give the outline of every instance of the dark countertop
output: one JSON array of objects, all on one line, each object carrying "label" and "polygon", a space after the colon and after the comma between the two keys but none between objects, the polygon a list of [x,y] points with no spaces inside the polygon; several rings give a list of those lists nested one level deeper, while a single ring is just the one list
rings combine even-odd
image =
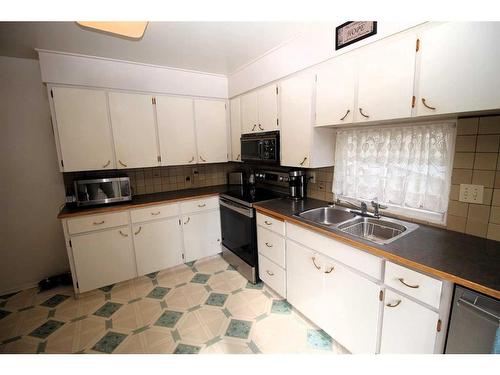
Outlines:
[{"label": "dark countertop", "polygon": [[117,203],[110,205],[86,207],[79,207],[72,203],[67,204],[63,207],[58,215],[59,219],[63,218],[100,213],[125,210],[138,207],[178,201],[200,197],[209,196],[214,196],[227,190],[227,185],[217,185],[206,187],[196,188],[165,192],[140,195],[133,196],[132,201]]},{"label": "dark countertop", "polygon": [[443,279],[451,281],[500,299],[500,242],[420,224],[418,229],[389,244],[383,245],[376,244],[338,231],[332,232],[322,226],[306,221],[293,215],[302,211],[327,205],[325,201],[311,199],[295,202],[289,199],[278,199],[260,203],[255,205],[257,210],[314,230],[374,254],[407,266],[418,269]]}]

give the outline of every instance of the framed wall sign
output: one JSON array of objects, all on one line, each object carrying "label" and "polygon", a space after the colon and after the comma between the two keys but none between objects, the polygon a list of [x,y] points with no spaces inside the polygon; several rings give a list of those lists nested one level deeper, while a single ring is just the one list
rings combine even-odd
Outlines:
[{"label": "framed wall sign", "polygon": [[335,33],[335,49],[337,50],[352,44],[373,35],[377,33],[377,21],[349,21],[337,27]]}]

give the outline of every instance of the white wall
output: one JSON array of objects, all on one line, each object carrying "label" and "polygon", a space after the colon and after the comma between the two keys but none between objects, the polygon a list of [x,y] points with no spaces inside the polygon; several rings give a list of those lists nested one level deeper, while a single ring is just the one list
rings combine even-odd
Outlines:
[{"label": "white wall", "polygon": [[87,86],[159,93],[207,97],[220,98],[227,98],[228,92],[228,85],[226,76],[137,63],[96,57],[46,51],[39,51],[39,56],[43,82],[50,83]]},{"label": "white wall", "polygon": [[69,268],[61,225],[56,218],[60,205],[64,203],[65,194],[62,174],[58,170],[58,163],[50,119],[49,108],[46,90],[42,84],[39,65],[37,60],[0,57],[0,205],[1,209],[0,222],[0,294],[28,287],[45,277],[63,272]]},{"label": "white wall", "polygon": [[343,21],[325,23],[312,23],[310,29],[292,40],[273,50],[251,63],[243,67],[229,76],[229,94],[230,98],[263,85],[327,60],[331,58],[396,33],[420,24],[416,22],[377,22],[377,34],[335,52],[335,27],[343,23]]}]

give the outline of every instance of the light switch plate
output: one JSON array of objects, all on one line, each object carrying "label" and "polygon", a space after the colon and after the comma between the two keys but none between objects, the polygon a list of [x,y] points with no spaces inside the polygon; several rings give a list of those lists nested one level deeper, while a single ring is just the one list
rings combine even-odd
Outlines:
[{"label": "light switch plate", "polygon": [[460,184],[459,201],[471,203],[482,204],[483,202],[484,186],[482,185]]}]

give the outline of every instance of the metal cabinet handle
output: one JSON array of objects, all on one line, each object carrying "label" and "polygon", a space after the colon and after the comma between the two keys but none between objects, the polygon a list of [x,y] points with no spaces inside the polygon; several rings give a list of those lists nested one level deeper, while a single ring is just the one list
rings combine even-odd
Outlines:
[{"label": "metal cabinet handle", "polygon": [[201,208],[206,206],[206,203],[202,204],[198,204],[198,208],[199,206]]},{"label": "metal cabinet handle", "polygon": [[199,156],[202,162],[206,162],[206,161],[201,155]]},{"label": "metal cabinet handle", "polygon": [[316,269],[320,270],[321,268],[322,267],[317,265],[315,259],[316,261],[315,257],[313,257],[311,258],[313,263],[316,268]]},{"label": "metal cabinet handle", "polygon": [[334,269],[334,266],[331,266],[329,270],[325,270],[324,273],[327,274],[331,273]]},{"label": "metal cabinet handle", "polygon": [[127,164],[123,163],[120,159],[119,162],[123,167],[127,167]]},{"label": "metal cabinet handle", "polygon": [[187,221],[184,222],[184,225],[188,224],[190,221],[190,217],[188,217]]},{"label": "metal cabinet handle", "polygon": [[262,124],[258,124],[258,126],[260,130],[264,130],[264,128],[260,125]]},{"label": "metal cabinet handle", "polygon": [[159,211],[157,212],[151,212],[151,215],[156,216],[160,214],[162,212]]},{"label": "metal cabinet handle", "polygon": [[124,237],[128,237],[128,234],[124,233],[120,230],[119,229],[119,234],[123,236]]},{"label": "metal cabinet handle", "polygon": [[265,245],[270,248],[274,247],[273,246],[273,245],[268,243],[267,241],[265,244]]},{"label": "metal cabinet handle", "polygon": [[240,158],[240,154],[238,154],[236,158],[236,160],[239,160]]},{"label": "metal cabinet handle", "polygon": [[387,307],[391,307],[392,308],[396,307],[402,302],[401,300],[397,300],[395,304],[391,304],[391,303],[386,304]]},{"label": "metal cabinet handle", "polygon": [[271,225],[274,223],[270,222],[269,222],[266,220],[263,222],[267,225]]},{"label": "metal cabinet handle", "polygon": [[405,282],[403,278],[399,278],[398,280],[403,284],[408,287],[411,288],[415,289],[419,288],[419,287],[418,283],[417,285],[412,285]]},{"label": "metal cabinet handle", "polygon": [[266,270],[267,274],[270,276],[274,276],[274,273],[268,270]]},{"label": "metal cabinet handle", "polygon": [[252,130],[253,131],[255,131],[255,127],[258,125],[254,124]]},{"label": "metal cabinet handle", "polygon": [[101,167],[104,168],[105,168],[109,166],[111,161],[109,159],[106,164],[105,162],[105,164]]},{"label": "metal cabinet handle", "polygon": [[136,235],[137,235],[141,232],[142,228],[142,226],[140,226],[138,230],[135,232],[133,233]]},{"label": "metal cabinet handle", "polygon": [[191,160],[188,161],[188,163],[192,163],[194,160],[194,156],[192,156]]},{"label": "metal cabinet handle", "polygon": [[428,105],[426,102],[426,99],[424,98],[420,99],[422,100],[422,104],[427,108],[432,110],[436,110],[436,108]]},{"label": "metal cabinet handle", "polygon": [[366,118],[369,118],[369,116],[364,114],[362,108],[359,108],[359,111],[362,116]]},{"label": "metal cabinet handle", "polygon": [[307,159],[307,157],[304,157],[303,161],[299,163],[301,166],[304,164]]},{"label": "metal cabinet handle", "polygon": [[94,225],[100,225],[105,223],[105,220],[103,220],[99,222],[93,222]]},{"label": "metal cabinet handle", "polygon": [[344,116],[339,119],[342,121],[347,117],[350,112],[350,110],[348,109]]}]

